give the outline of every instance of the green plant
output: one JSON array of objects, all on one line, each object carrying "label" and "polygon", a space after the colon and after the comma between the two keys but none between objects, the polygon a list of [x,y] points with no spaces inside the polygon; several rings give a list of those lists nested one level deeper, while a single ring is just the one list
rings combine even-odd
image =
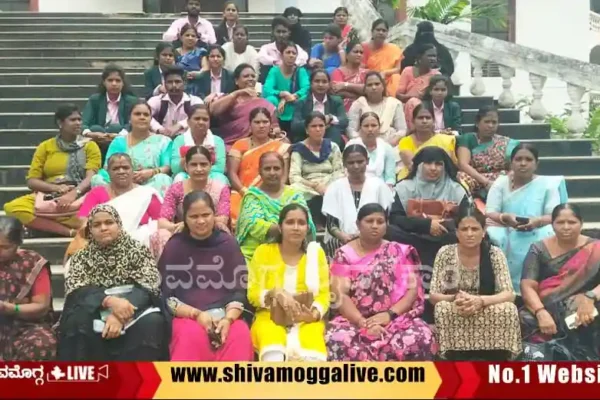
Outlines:
[{"label": "green plant", "polygon": [[600,150],[600,107],[591,101],[590,105],[588,126],[584,132],[583,137],[593,140],[592,147],[595,154],[597,154]]},{"label": "green plant", "polygon": [[[506,27],[506,1],[498,0],[483,0],[478,4],[471,6],[470,0],[429,0],[425,5],[421,6],[408,7],[407,13],[410,18],[417,18],[448,25],[457,21],[480,19],[485,19],[497,27]],[[398,8],[400,4],[399,0],[382,0],[394,8]]]}]

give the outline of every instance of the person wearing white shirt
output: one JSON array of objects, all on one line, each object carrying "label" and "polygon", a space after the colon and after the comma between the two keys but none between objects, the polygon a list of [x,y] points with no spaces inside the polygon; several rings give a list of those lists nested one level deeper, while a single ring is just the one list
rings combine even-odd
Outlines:
[{"label": "person wearing white shirt", "polygon": [[233,41],[223,44],[222,48],[226,53],[224,68],[230,71],[234,71],[239,64],[250,64],[257,72],[259,69],[258,53],[255,48],[248,43],[248,31],[246,27],[241,25],[236,25],[233,31]]}]

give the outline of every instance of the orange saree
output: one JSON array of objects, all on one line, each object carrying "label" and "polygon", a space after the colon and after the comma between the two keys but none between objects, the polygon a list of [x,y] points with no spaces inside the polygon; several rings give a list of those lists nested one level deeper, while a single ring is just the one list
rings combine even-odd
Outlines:
[{"label": "orange saree", "polygon": [[[381,48],[376,50],[372,49],[369,42],[363,43],[363,64],[367,69],[379,72],[396,68],[400,63],[403,57],[402,49],[395,45],[390,43],[385,43]],[[400,81],[400,73],[391,75],[386,78],[386,85],[388,97],[389,96],[395,97]]]}]

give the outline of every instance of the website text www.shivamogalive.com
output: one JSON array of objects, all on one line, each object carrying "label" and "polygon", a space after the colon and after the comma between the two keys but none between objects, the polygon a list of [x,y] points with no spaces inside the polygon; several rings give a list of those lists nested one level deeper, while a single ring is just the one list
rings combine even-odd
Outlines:
[{"label": "website text www.shivamogalive.com", "polygon": [[236,364],[235,366],[217,367],[208,366],[204,367],[171,367],[172,383],[188,382],[209,383],[304,383],[314,385],[318,384],[325,385],[332,383],[372,383],[376,382],[389,383],[420,383],[425,382],[425,367],[409,367],[403,366],[382,368],[382,375],[379,368],[371,366],[359,366],[355,364],[345,364],[341,366],[312,366],[302,367],[280,366],[258,366],[250,364]]}]

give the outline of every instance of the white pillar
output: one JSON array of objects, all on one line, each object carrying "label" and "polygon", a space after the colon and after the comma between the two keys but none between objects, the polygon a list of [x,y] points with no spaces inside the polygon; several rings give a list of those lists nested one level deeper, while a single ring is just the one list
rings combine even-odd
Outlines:
[{"label": "white pillar", "polygon": [[529,114],[531,118],[535,121],[543,121],[547,114],[547,112],[541,100],[543,96],[543,88],[546,82],[546,77],[530,73],[529,75],[529,79],[533,89],[533,101],[529,109]]}]

